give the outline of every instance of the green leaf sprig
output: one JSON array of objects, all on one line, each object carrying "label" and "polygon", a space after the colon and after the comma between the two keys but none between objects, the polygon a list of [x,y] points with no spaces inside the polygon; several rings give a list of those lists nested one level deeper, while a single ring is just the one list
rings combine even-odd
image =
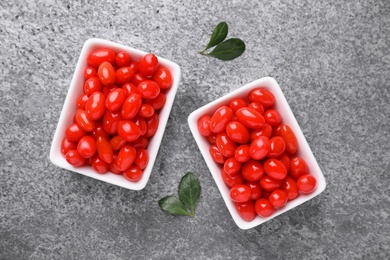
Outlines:
[{"label": "green leaf sprig", "polygon": [[[231,38],[225,41],[228,33],[228,26],[226,22],[221,22],[216,26],[206,47],[203,51],[200,51],[200,54],[217,58],[223,60],[231,60],[236,58],[240,56],[245,50],[245,43],[241,39],[237,38]],[[211,52],[206,53],[206,50],[216,46]]]},{"label": "green leaf sprig", "polygon": [[179,184],[178,190],[179,198],[175,196],[168,196],[163,198],[158,201],[160,208],[165,212],[172,215],[179,216],[189,216],[193,217],[195,214],[195,207],[198,200],[200,196],[201,190],[200,182],[196,176],[192,173],[188,171],[182,178]]}]

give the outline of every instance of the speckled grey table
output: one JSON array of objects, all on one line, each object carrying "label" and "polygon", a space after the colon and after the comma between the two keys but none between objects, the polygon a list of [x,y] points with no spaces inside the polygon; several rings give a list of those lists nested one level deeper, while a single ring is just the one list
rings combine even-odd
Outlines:
[{"label": "speckled grey table", "polygon": [[[0,217],[0,259],[306,259],[390,259],[389,193],[390,155],[390,2],[386,0],[356,1],[183,1],[162,0],[151,3],[147,1],[22,1],[17,0],[0,2]],[[182,79],[153,172],[144,191],[134,192],[54,167],[49,160],[49,148],[75,66],[84,41],[92,37],[99,37],[135,47],[173,60],[182,67]],[[232,220],[190,132],[186,119],[193,110],[262,76],[272,76],[279,82],[325,175],[328,185],[324,193],[307,203],[256,228],[245,231],[239,229]],[[158,199],[175,192],[180,177],[190,169],[200,177],[203,190],[195,218],[173,217],[162,213],[157,204]],[[213,28],[220,21],[227,21],[230,27],[230,36],[244,38],[248,49],[243,56],[233,61],[225,62],[199,55]]]}]

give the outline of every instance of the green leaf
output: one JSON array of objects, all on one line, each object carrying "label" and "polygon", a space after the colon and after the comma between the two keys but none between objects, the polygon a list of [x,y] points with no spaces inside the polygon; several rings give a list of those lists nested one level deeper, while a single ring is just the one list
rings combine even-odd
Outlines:
[{"label": "green leaf", "polygon": [[195,209],[196,204],[200,196],[201,190],[201,188],[200,183],[198,179],[193,173],[189,172],[184,176],[183,176],[180,182],[178,190],[180,200],[191,210],[191,214],[194,215]]},{"label": "green leaf", "polygon": [[188,216],[192,216],[188,211],[185,206],[182,202],[181,200],[174,196],[167,196],[167,197],[160,199],[158,203],[161,209],[165,212],[172,215],[178,216],[183,215]]},{"label": "green leaf", "polygon": [[209,42],[207,45],[207,46],[204,51],[212,47],[217,45],[223,41],[226,37],[228,33],[228,26],[226,22],[220,22],[215,28],[212,34]]},{"label": "green leaf", "polygon": [[221,43],[214,48],[215,49],[206,55],[208,55],[223,60],[231,60],[236,58],[240,56],[245,50],[245,44],[241,39],[235,38],[231,38]]}]

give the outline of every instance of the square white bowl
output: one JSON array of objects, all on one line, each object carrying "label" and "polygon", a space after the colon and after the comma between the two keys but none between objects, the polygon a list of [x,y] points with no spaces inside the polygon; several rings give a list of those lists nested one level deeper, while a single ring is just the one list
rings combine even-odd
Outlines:
[{"label": "square white bowl", "polygon": [[107,47],[112,49],[117,52],[122,51],[129,53],[133,60],[138,61],[147,53],[133,48],[102,39],[93,38],[86,41],[83,46],[65,101],[53,139],[50,151],[50,159],[52,163],[62,168],[112,184],[132,190],[141,190],[146,186],[153,168],[170,113],[179,84],[181,72],[180,67],[175,63],[166,59],[157,56],[160,64],[167,68],[171,72],[173,79],[172,87],[166,93],[166,103],[159,113],[159,125],[156,134],[149,140],[149,144],[147,150],[149,154],[149,163],[143,172],[143,176],[139,181],[135,182],[128,181],[124,176],[114,174],[110,172],[103,174],[98,174],[89,166],[75,167],[69,164],[62,155],[60,149],[62,140],[65,135],[65,129],[73,122],[73,116],[77,110],[76,105],[77,98],[83,93],[84,75],[84,70],[87,66],[87,57],[90,52],[96,49]]},{"label": "square white bowl", "polygon": [[[320,194],[326,188],[326,182],[322,172],[301,130],[283,93],[275,79],[270,77],[266,77],[254,81],[216,100],[196,110],[189,115],[188,119],[189,127],[214,179],[230,213],[238,227],[242,229],[247,229],[255,227],[311,199]],[[277,209],[271,217],[263,218],[258,216],[250,222],[243,220],[236,210],[234,203],[230,198],[229,192],[229,188],[224,182],[221,176],[221,165],[217,164],[212,158],[209,152],[210,145],[207,139],[199,133],[197,126],[197,122],[200,117],[206,114],[212,116],[216,109],[223,105],[228,105],[233,98],[242,98],[246,99],[250,91],[259,87],[264,88],[272,92],[275,97],[275,103],[274,108],[282,115],[282,122],[290,126],[293,131],[298,141],[298,151],[297,155],[303,158],[306,162],[310,172],[317,179],[317,187],[312,193],[307,195],[300,193],[297,198],[287,203],[284,207]]]}]

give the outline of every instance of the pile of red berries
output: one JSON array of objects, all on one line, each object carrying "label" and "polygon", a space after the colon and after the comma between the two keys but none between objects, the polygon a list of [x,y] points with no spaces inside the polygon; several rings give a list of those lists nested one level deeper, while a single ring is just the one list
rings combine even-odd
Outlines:
[{"label": "pile of red berries", "polygon": [[79,96],[75,104],[77,110],[73,119],[73,123],[66,128],[65,135],[61,145],[61,152],[69,164],[78,167],[86,164],[91,166],[98,174],[103,174],[109,171],[115,174],[123,174],[125,178],[131,181],[137,181],[142,178],[143,170],[147,166],[149,159],[147,148],[151,137],[155,135],[159,124],[159,111],[165,104],[166,99],[165,94],[172,86],[173,79],[169,70],[159,64],[158,58],[152,54],[146,54],[137,62],[125,51],[116,52],[109,48],[100,48],[89,53],[87,59],[88,66],[84,69],[84,75],[83,94]]},{"label": "pile of red berries", "polygon": [[246,99],[235,98],[227,105],[221,106],[211,115],[204,115],[198,119],[198,129],[201,135],[205,136],[210,144],[209,152],[214,161],[222,166],[221,173],[223,181],[230,187],[230,197],[235,203],[237,211],[244,220],[249,221],[253,220],[257,214],[261,217],[270,217],[276,209],[283,207],[287,202],[296,198],[300,193],[311,193],[316,187],[316,179],[310,174],[305,160],[297,156],[298,144],[295,134],[289,126],[282,123],[282,118],[279,112],[273,108],[275,103],[275,98],[273,94],[264,88],[259,87],[252,90]]}]

